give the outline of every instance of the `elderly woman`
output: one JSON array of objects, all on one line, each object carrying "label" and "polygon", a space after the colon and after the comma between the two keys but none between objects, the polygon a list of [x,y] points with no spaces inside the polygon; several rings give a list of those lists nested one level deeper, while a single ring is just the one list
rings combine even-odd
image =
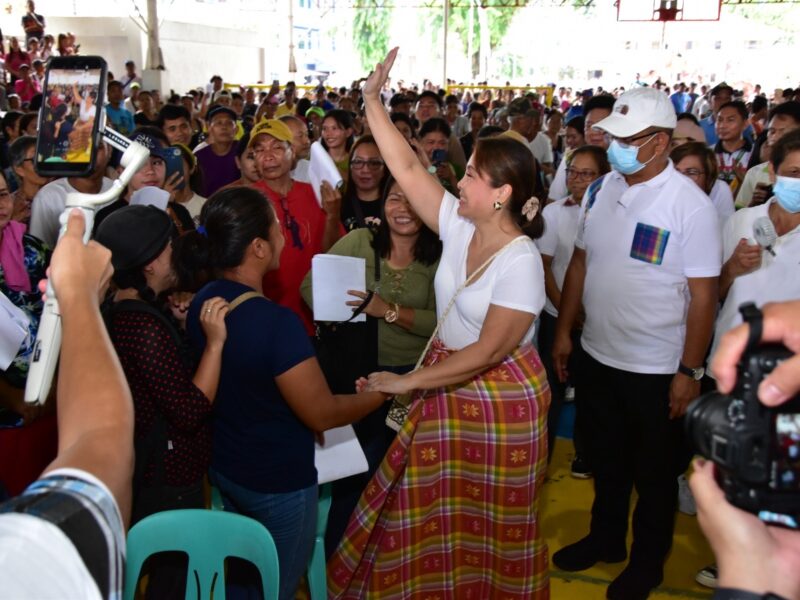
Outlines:
[{"label": "elderly woman", "polygon": [[[377,369],[404,374],[413,368],[435,326],[436,301],[433,284],[442,245],[434,233],[422,223],[400,186],[390,178],[379,201],[381,206],[380,223],[375,232],[369,228],[354,230],[336,243],[328,253],[362,258],[366,260],[367,289],[375,293],[365,310],[366,315],[377,323]],[[369,472],[335,482],[326,540],[328,555],[335,549],[361,493],[380,463],[394,437],[394,432],[384,424],[389,405],[385,405],[355,424],[355,429],[369,462]],[[354,391],[355,378],[369,374],[351,370],[345,373],[340,372],[327,374],[333,391]],[[310,272],[303,282],[301,290],[305,301],[311,306],[312,285]],[[357,298],[347,303],[352,306],[359,306],[366,294],[351,292]],[[379,281],[374,278],[376,256],[379,261]]]},{"label": "elderly woman", "polygon": [[[11,219],[15,202],[4,177],[0,174],[0,290],[13,305],[20,309],[27,319],[27,337],[21,342],[18,350],[8,366],[0,372],[0,418],[5,428],[0,429],[0,456],[13,456],[14,460],[0,461],[0,483],[11,495],[21,492],[55,456],[55,423],[37,424],[35,428],[21,427],[32,422],[39,414],[39,409],[24,403],[23,394],[35,338],[43,305],[36,283],[44,278],[50,250],[37,238],[26,233],[27,226]],[[2,319],[8,319],[2,309]]]}]

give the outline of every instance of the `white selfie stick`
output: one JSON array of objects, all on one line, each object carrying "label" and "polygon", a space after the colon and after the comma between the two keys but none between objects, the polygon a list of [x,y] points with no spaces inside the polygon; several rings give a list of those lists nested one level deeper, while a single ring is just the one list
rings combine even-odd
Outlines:
[{"label": "white selfie stick", "polygon": [[[48,280],[45,302],[32,354],[25,390],[25,402],[31,404],[44,404],[49,393],[59,354],[62,336],[60,314],[55,291],[50,280]],[[69,215],[73,208],[80,208],[84,214],[85,224],[84,243],[88,243],[93,229],[95,209],[116,199],[126,187],[132,177],[148,160],[150,152],[147,148],[124,137],[101,123],[103,139],[111,146],[124,152],[120,163],[125,169],[107,191],[99,194],[69,193],[66,198],[65,209],[59,218],[60,226],[59,238],[64,235]]]}]

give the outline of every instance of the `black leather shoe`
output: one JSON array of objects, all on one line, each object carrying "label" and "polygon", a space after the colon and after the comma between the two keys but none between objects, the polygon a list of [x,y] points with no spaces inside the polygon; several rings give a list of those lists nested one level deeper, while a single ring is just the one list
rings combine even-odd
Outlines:
[{"label": "black leather shoe", "polygon": [[617,578],[613,580],[607,589],[606,598],[610,600],[646,600],[653,589],[659,586],[663,579],[663,568],[650,568],[629,564],[620,574]]},{"label": "black leather shoe", "polygon": [[627,552],[624,546],[610,551],[589,535],[581,540],[565,547],[553,554],[552,559],[555,566],[564,571],[581,571],[589,568],[598,562],[615,563],[624,561],[627,557]]}]

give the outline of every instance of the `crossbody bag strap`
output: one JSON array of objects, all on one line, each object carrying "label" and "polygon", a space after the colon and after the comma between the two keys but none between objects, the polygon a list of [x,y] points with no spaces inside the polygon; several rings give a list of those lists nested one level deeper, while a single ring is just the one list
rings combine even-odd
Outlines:
[{"label": "crossbody bag strap", "polygon": [[250,299],[259,297],[263,297],[263,295],[255,291],[249,291],[243,293],[235,298],[229,303],[228,308],[228,315],[236,308],[243,303]]},{"label": "crossbody bag strap", "polygon": [[423,361],[429,350],[432,343],[456,301],[457,296],[489,266],[493,260],[511,246],[517,242],[529,239],[527,235],[521,235],[509,242],[497,251],[491,256],[463,282],[453,295],[438,321],[434,330],[416,364],[414,371],[418,370],[421,366]]}]

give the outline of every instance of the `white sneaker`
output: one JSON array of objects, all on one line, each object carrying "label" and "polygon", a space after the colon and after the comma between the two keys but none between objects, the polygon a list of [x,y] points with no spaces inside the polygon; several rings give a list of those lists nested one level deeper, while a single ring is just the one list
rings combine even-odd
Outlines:
[{"label": "white sneaker", "polygon": [[697,514],[697,510],[695,500],[692,493],[685,475],[680,475],[678,478],[678,499],[679,501],[678,508],[681,513],[693,516]]},{"label": "white sneaker", "polygon": [[718,572],[716,563],[705,567],[696,574],[695,580],[702,586],[716,589],[717,583]]}]

